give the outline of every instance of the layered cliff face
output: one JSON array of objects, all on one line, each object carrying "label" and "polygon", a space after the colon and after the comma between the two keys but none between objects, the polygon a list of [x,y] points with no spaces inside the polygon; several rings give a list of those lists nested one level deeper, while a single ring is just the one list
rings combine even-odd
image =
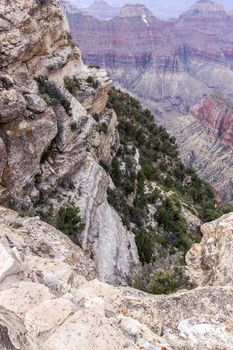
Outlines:
[{"label": "layered cliff face", "polygon": [[[194,171],[185,167],[180,160],[174,138],[169,136],[165,129],[154,124],[153,115],[147,110],[143,110],[138,101],[116,89],[111,89],[111,82],[103,69],[84,67],[78,50],[72,42],[62,13],[56,0],[8,1],[0,5],[0,38],[4,48],[1,53],[0,98],[0,145],[1,149],[0,174],[1,189],[0,200],[4,207],[0,206],[0,348],[6,350],[70,350],[74,349],[103,350],[114,349],[157,350],[232,349],[233,340],[232,323],[232,281],[229,268],[231,260],[227,254],[231,249],[232,214],[203,227],[203,241],[189,252],[185,273],[191,284],[202,286],[190,291],[184,290],[169,296],[148,294],[128,287],[114,287],[99,280],[114,284],[129,282],[139,262],[138,251],[142,262],[156,271],[143,269],[140,279],[149,279],[150,290],[156,294],[173,292],[187,284],[178,284],[171,272],[176,273],[180,278],[184,255],[193,242],[199,240],[198,229],[201,223],[197,216],[218,215],[213,194],[209,186],[200,180]],[[62,229],[66,234],[40,220],[36,213]],[[18,208],[19,213],[5,207]],[[82,218],[78,217],[80,207]]]},{"label": "layered cliff face", "polygon": [[191,114],[198,120],[203,124],[207,131],[211,134],[223,144],[229,145],[233,148],[233,104],[232,102],[220,97],[211,96],[205,98],[197,105],[192,109]]},{"label": "layered cliff face", "polygon": [[129,4],[125,5],[121,8],[119,13],[118,16],[121,17],[129,17],[127,18],[134,17],[139,17],[141,18],[146,16],[153,17],[153,14],[145,5],[141,4]]},{"label": "layered cliff face", "polygon": [[186,117],[178,115],[174,118],[170,118],[167,122],[168,127],[176,138],[180,148],[182,161],[196,168],[199,174],[203,177],[215,187],[218,194],[222,200],[233,201],[232,187],[233,165],[232,158],[233,154],[232,143],[232,102],[219,96],[212,96],[203,98],[191,111]]},{"label": "layered cliff face", "polygon": [[[232,49],[231,35],[232,29],[232,18],[223,11],[217,11],[219,5],[209,2],[197,2],[192,8],[204,7],[203,12],[209,15],[204,17],[200,14],[194,14],[188,12],[175,21],[169,22],[162,21],[153,16],[151,12],[143,6],[135,5],[126,6],[121,9],[120,15],[108,22],[98,22],[94,19],[80,16],[68,15],[72,33],[75,39],[83,50],[84,61],[90,64],[99,64],[106,67],[115,79],[125,87],[139,96],[153,100],[165,100],[169,99],[171,103],[176,99],[176,108],[187,112],[191,104],[212,91],[219,89],[228,96],[232,96]],[[92,38],[93,29],[98,33],[97,38]],[[85,40],[87,36],[89,40]]]},{"label": "layered cliff face", "polygon": [[[118,147],[118,135],[116,130],[117,118],[113,111],[105,109],[111,82],[103,70],[85,67],[81,60],[79,50],[70,39],[67,25],[63,18],[63,14],[56,1],[43,2],[32,0],[30,1],[4,1],[1,5],[1,40],[3,49],[1,55],[0,100],[1,108],[0,121],[1,125],[0,130],[1,157],[0,168],[1,183],[0,200],[5,205],[25,211],[32,210],[40,202],[45,202],[54,192],[59,191],[61,185],[67,189],[61,199],[56,198],[55,202],[61,201],[66,205],[70,204],[68,193],[69,186],[71,186],[75,204],[79,204],[86,226],[83,235],[83,248],[94,256],[102,279],[113,282],[122,281],[130,274],[138,263],[137,249],[132,234],[126,230],[116,212],[107,203],[107,188],[111,182],[110,178],[99,164],[100,160],[110,162]],[[74,80],[79,87],[77,98],[71,93]],[[112,232],[111,245],[104,239]],[[96,113],[100,114],[98,123],[92,116]],[[101,129],[101,124],[108,126],[104,133]]]}]

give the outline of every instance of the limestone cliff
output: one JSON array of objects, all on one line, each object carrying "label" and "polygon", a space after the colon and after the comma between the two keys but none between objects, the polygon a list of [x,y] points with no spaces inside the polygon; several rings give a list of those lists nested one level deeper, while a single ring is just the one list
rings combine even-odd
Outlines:
[{"label": "limestone cliff", "polygon": [[[112,84],[105,71],[95,68],[89,68],[83,65],[80,55],[80,51],[71,40],[67,23],[57,1],[22,0],[12,1],[2,1],[0,7],[0,40],[2,44],[0,86],[0,146],[1,150],[0,173],[0,202],[10,207],[20,210],[29,210],[48,199],[52,194],[73,181],[71,191],[75,204],[79,204],[86,227],[83,236],[83,248],[95,257],[101,278],[113,282],[123,282],[139,262],[133,235],[126,230],[117,214],[108,204],[106,192],[111,180],[99,163],[101,161],[110,162],[118,147],[118,135],[116,129],[117,119],[114,112],[106,109],[108,94]],[[79,88],[78,97],[71,93],[69,84],[75,81]],[[64,204],[70,203],[68,189],[61,198]],[[97,113],[101,116],[98,123],[92,116]],[[102,123],[108,127],[104,133],[101,127]]]}]

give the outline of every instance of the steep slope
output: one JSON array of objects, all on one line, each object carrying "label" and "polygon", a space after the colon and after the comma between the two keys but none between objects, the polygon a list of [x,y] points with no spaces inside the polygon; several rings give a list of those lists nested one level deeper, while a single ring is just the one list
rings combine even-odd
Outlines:
[{"label": "steep slope", "polygon": [[179,116],[174,120],[170,119],[167,124],[174,136],[176,136],[181,152],[181,157],[184,162],[196,168],[199,174],[215,186],[216,190],[222,199],[228,201],[233,201],[233,195],[232,191],[233,185],[232,181],[233,171],[233,165],[232,158],[233,154],[232,139],[232,102],[227,100],[220,96],[214,96],[206,97],[199,102],[191,111],[189,115],[185,116]]},{"label": "steep slope", "polygon": [[[202,228],[204,236],[200,245],[193,247],[187,258],[188,267],[183,269],[189,283],[203,286],[190,291],[184,290],[172,295],[152,295],[127,287],[113,287],[95,278],[116,284],[129,282],[138,267],[138,252],[143,264],[149,256],[149,265],[144,267],[143,273],[135,283],[139,287],[159,294],[172,292],[187,285],[174,278],[183,276],[178,269],[171,270],[182,260],[190,244],[198,238],[199,220],[195,214],[199,213],[203,220],[220,214],[209,186],[200,180],[194,171],[185,167],[180,160],[175,141],[163,127],[156,126],[150,111],[142,109],[138,101],[113,87],[104,70],[84,66],[78,49],[71,40],[63,15],[56,0],[5,0],[0,8],[1,25],[0,38],[4,48],[1,53],[0,100],[0,142],[2,154],[0,165],[1,203],[18,209],[19,213],[0,205],[0,348],[6,350],[70,350],[74,349],[105,350],[132,349],[159,350],[232,349],[233,340],[231,259],[232,241],[232,213]],[[51,222],[52,226],[42,221],[35,213]],[[158,255],[163,245],[162,260]],[[146,273],[146,267],[155,269]],[[59,227],[63,233],[53,226]]]},{"label": "steep slope", "polygon": [[[3,156],[0,165],[1,185],[0,202],[9,207],[17,209],[25,214],[35,213],[64,231],[94,259],[100,279],[112,283],[128,283],[139,270],[139,258],[143,264],[152,263],[158,255],[157,264],[153,265],[153,274],[159,267],[167,273],[172,265],[182,269],[185,253],[193,241],[198,241],[200,220],[194,216],[198,214],[201,220],[209,220],[221,215],[222,211],[215,208],[214,196],[210,187],[200,180],[193,170],[185,168],[179,159],[175,141],[165,130],[154,125],[153,116],[147,111],[143,111],[138,102],[115,90],[108,96],[112,83],[103,69],[84,66],[80,57],[80,52],[71,40],[66,23],[56,1],[40,2],[32,0],[28,3],[9,2],[1,9],[8,26],[1,36],[5,49],[2,54],[1,97],[1,147]],[[174,276],[176,289],[183,283],[179,274]],[[17,34],[16,44],[12,44],[11,38]],[[125,128],[134,134],[125,134]],[[167,214],[171,218],[168,226]]]},{"label": "steep slope", "polygon": [[[89,64],[97,64],[107,68],[111,77],[122,87],[129,91],[142,102],[145,106],[153,111],[157,121],[163,124],[176,136],[184,161],[195,166],[201,176],[212,184],[221,194],[223,199],[232,199],[232,187],[229,183],[229,171],[222,184],[222,165],[219,170],[218,165],[222,163],[222,156],[224,149],[221,148],[221,139],[216,135],[217,149],[211,153],[214,160],[211,172],[200,163],[205,164],[202,158],[191,163],[187,157],[183,155],[192,148],[197,156],[200,151],[198,144],[203,146],[201,153],[211,154],[206,144],[198,140],[198,130],[195,144],[192,140],[193,136],[192,131],[188,126],[184,133],[187,147],[182,150],[182,130],[178,127],[180,115],[187,115],[194,106],[200,103],[204,96],[219,92],[226,98],[233,99],[233,49],[232,36],[233,24],[232,17],[227,14],[221,6],[211,1],[198,1],[192,6],[191,10],[182,15],[179,19],[169,22],[162,21],[151,15],[150,11],[137,5],[129,5],[129,11],[123,10],[123,16],[115,18],[107,23],[97,22],[93,19],[68,15],[74,40],[78,42],[83,51],[84,61]],[[230,153],[224,152],[224,164],[228,170],[231,166],[231,158]],[[98,34],[97,38],[92,35],[94,29]],[[205,135],[205,127],[200,132]],[[199,126],[204,126],[204,120]],[[88,37],[88,42],[84,39]],[[193,146],[188,147],[188,143]]]}]

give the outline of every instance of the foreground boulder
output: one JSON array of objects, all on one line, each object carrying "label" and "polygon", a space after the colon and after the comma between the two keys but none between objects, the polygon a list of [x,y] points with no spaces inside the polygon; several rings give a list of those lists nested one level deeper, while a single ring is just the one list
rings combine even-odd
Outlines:
[{"label": "foreground boulder", "polygon": [[[113,287],[96,279],[96,271],[92,260],[85,256],[81,249],[75,245],[63,234],[51,226],[42,222],[39,218],[22,217],[13,211],[0,206],[0,258],[1,262],[0,309],[0,347],[9,350],[45,350],[82,349],[95,350],[123,349],[166,350],[222,349],[231,350],[233,343],[233,285],[200,287],[190,291],[183,291],[167,296],[150,295],[127,287]],[[232,228],[233,218],[232,214],[208,225],[219,229],[228,230],[229,235]],[[226,245],[230,238],[225,234]],[[224,233],[222,233],[222,244],[224,241]]]}]

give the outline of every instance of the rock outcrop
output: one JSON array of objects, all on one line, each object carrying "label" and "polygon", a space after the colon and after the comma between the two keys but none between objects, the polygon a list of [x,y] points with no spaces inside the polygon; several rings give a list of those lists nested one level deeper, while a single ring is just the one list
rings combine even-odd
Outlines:
[{"label": "rock outcrop", "polygon": [[[25,211],[34,209],[40,201],[44,202],[52,196],[56,199],[56,191],[61,185],[67,189],[61,201],[65,205],[69,204],[67,183],[71,184],[73,177],[72,194],[80,204],[82,216],[86,227],[83,237],[83,245],[90,255],[95,256],[101,277],[113,283],[125,280],[138,264],[137,250],[132,234],[126,230],[120,218],[107,202],[107,189],[112,180],[98,163],[102,161],[109,163],[117,150],[119,141],[116,129],[117,119],[114,112],[105,108],[112,83],[103,69],[89,68],[83,65],[80,55],[80,51],[71,40],[67,23],[57,1],[53,0],[46,2],[34,0],[4,1],[0,4],[0,17],[5,19],[1,22],[0,40],[2,44],[0,86],[0,146],[1,151],[0,172],[0,202],[10,207]],[[114,236],[115,244],[109,245],[106,238],[115,227]],[[107,126],[105,133],[101,128],[102,123]],[[95,114],[99,115],[97,122],[94,118]],[[77,187],[74,179],[78,179]],[[109,257],[104,261],[103,256]]]},{"label": "rock outcrop", "polygon": [[[0,347],[9,350],[40,350],[44,349],[57,350],[80,348],[92,350],[97,349],[106,350],[110,349],[181,350],[193,350],[200,347],[204,350],[222,348],[228,350],[232,349],[233,340],[232,317],[233,308],[232,297],[233,290],[230,272],[230,260],[229,241],[232,235],[233,215],[229,215],[203,227],[204,238],[202,243],[203,257],[210,269],[208,270],[215,279],[215,286],[200,287],[191,291],[182,291],[169,296],[154,296],[129,288],[111,286],[95,279],[95,268],[91,259],[85,256],[82,251],[60,232],[36,218],[21,217],[13,211],[0,207],[0,261],[4,260],[0,270]],[[219,278],[225,266],[228,271],[225,278]],[[197,258],[192,260],[193,267],[197,268]],[[198,274],[198,281],[201,282],[201,274]]]},{"label": "rock outcrop", "polygon": [[197,286],[210,285],[212,286],[217,285],[225,286],[232,285],[233,281],[232,270],[232,260],[233,238],[233,214],[230,213],[215,221],[202,226],[202,231],[203,237],[201,243],[194,245],[187,255],[188,272],[193,284]]}]

